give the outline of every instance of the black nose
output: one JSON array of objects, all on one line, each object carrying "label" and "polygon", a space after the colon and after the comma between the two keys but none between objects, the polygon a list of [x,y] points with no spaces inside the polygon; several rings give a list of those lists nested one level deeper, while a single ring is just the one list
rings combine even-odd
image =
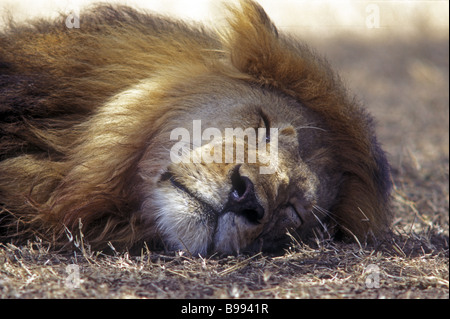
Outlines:
[{"label": "black nose", "polygon": [[258,223],[259,220],[263,218],[264,214],[264,209],[259,203],[255,193],[254,186],[252,182],[249,178],[245,176],[241,176],[236,168],[231,177],[232,188],[229,195],[227,203],[224,207],[224,211],[230,211],[236,214],[243,216],[248,220],[253,223]]}]

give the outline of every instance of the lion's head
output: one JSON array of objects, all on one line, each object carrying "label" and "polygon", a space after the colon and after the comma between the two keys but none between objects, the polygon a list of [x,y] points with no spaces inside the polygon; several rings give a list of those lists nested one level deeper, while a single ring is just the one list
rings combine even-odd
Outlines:
[{"label": "lion's head", "polygon": [[[143,218],[153,221],[170,247],[203,253],[217,251],[228,253],[237,252],[250,248],[274,248],[285,238],[287,229],[297,234],[308,233],[330,214],[326,211],[335,204],[338,191],[343,176],[334,160],[326,126],[317,115],[292,98],[275,91],[251,85],[240,80],[228,79],[219,74],[209,74],[194,78],[187,84],[183,84],[189,93],[175,87],[171,98],[179,94],[171,104],[177,111],[172,117],[169,112],[164,126],[139,162],[138,171],[142,179],[140,187],[144,199],[142,209]],[[143,105],[148,98],[144,93],[138,103]]]},{"label": "lion's head", "polygon": [[[108,241],[125,248],[143,241],[162,244],[169,249],[184,249],[193,254],[230,253],[280,248],[290,236],[307,238],[317,229],[325,231],[332,226],[342,233],[361,239],[380,237],[389,227],[388,199],[390,188],[388,163],[376,140],[371,118],[351,99],[325,61],[292,37],[280,34],[259,5],[243,0],[240,9],[231,8],[230,28],[219,34],[123,8],[102,7],[86,15],[80,30],[68,30],[51,23],[46,26],[10,30],[1,37],[6,97],[0,106],[7,119],[2,130],[0,173],[0,201],[3,205],[4,237],[19,239],[32,233],[60,243],[65,241],[70,233],[81,231],[91,244],[103,247]],[[12,82],[21,85],[34,85],[38,91],[14,91]],[[13,108],[20,102],[20,112]],[[24,133],[17,133],[19,126]]]}]

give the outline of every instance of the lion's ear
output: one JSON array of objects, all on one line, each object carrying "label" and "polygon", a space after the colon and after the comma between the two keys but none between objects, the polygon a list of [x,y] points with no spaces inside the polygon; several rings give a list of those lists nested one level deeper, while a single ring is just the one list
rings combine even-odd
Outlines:
[{"label": "lion's ear", "polygon": [[261,6],[253,1],[249,0],[240,0],[240,7],[227,6],[231,16],[228,20],[230,27],[222,37],[224,49],[229,55],[232,65],[241,72],[250,76],[250,81],[260,85],[279,89],[303,102],[314,100],[326,90],[329,86],[333,86],[334,77],[323,64],[308,47],[296,41],[291,41],[285,36],[279,35],[277,29]]},{"label": "lion's ear", "polygon": [[270,19],[263,8],[257,3],[251,0],[240,0],[241,9],[236,7],[228,6],[229,11],[232,13],[234,18],[228,20],[234,31],[238,31],[247,36],[255,35],[252,39],[256,39],[261,35],[278,37],[278,32],[276,27]]},{"label": "lion's ear", "polygon": [[224,37],[224,46],[228,49],[231,59],[232,64],[240,71],[260,78],[261,72],[266,73],[268,69],[273,69],[270,67],[275,62],[276,56],[279,51],[278,34],[277,29],[264,10],[260,5],[253,1],[247,0],[240,0],[240,7],[228,6],[228,9],[231,14],[228,20],[230,29]]}]

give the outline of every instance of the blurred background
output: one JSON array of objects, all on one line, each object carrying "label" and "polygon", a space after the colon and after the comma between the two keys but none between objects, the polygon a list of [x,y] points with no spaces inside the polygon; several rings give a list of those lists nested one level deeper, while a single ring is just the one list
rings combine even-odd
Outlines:
[{"label": "blurred background", "polygon": [[[408,230],[413,222],[415,231],[433,229],[448,249],[449,172],[449,1],[380,1],[320,0],[316,1],[296,0],[258,0],[281,31],[293,33],[323,54],[340,73],[350,91],[375,117],[380,141],[389,154],[395,186],[394,203],[397,218],[393,223]],[[216,27],[224,26],[226,12],[222,4],[236,1],[200,0],[113,0],[103,2],[124,4],[153,11],[164,15],[197,21]],[[56,17],[61,11],[65,14],[76,13],[94,1],[88,0],[0,0],[0,18],[0,28],[5,25],[8,17],[13,17],[18,22],[41,17]],[[84,18],[80,15],[80,29]]]},{"label": "blurred background", "polygon": [[[449,20],[449,1],[432,1],[428,0],[420,1],[399,1],[311,0],[259,0],[258,2],[264,7],[278,27],[283,30],[319,33],[326,36],[348,31],[358,33],[380,34],[384,32],[394,32],[410,34],[427,28],[437,33],[448,32]],[[96,2],[120,3],[157,12],[166,15],[210,23],[224,23],[224,16],[225,12],[222,3],[238,2],[234,0],[107,0]],[[23,20],[38,17],[55,17],[60,12],[69,12],[73,10],[79,10],[96,1],[90,0],[0,0],[0,11],[9,12],[18,20]]]}]

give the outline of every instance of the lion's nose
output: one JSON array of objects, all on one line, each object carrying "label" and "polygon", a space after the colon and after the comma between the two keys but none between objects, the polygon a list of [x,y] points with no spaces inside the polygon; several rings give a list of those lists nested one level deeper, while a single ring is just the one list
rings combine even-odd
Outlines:
[{"label": "lion's nose", "polygon": [[232,188],[229,195],[227,203],[224,207],[224,211],[233,212],[236,214],[244,216],[247,220],[253,223],[258,223],[259,220],[263,218],[264,214],[264,209],[259,203],[255,193],[254,186],[253,182],[249,178],[245,176],[241,176],[238,169],[236,169],[231,176]]}]

